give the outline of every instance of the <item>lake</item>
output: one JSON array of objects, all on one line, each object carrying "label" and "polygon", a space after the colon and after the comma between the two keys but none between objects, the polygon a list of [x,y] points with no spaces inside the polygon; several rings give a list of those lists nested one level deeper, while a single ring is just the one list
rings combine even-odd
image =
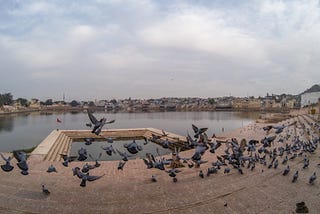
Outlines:
[{"label": "lake", "polygon": [[[116,120],[115,123],[106,126],[103,128],[142,128],[151,127],[168,131],[185,136],[188,132],[193,134],[191,123],[199,127],[208,127],[207,135],[210,136],[214,133],[219,134],[222,130],[227,131],[241,127],[253,122],[260,114],[256,112],[164,112],[142,113],[117,113],[97,112],[93,114],[99,119],[106,116],[108,120]],[[54,129],[88,129],[85,124],[90,122],[86,112],[70,113],[48,113],[33,112],[29,113],[8,115],[0,115],[0,152],[10,152],[17,149],[24,149],[36,146]],[[63,122],[57,124],[57,118]]]}]

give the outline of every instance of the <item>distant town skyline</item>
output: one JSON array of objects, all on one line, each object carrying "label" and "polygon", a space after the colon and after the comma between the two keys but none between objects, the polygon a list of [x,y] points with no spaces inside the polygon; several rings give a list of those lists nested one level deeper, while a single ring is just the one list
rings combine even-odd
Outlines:
[{"label": "distant town skyline", "polygon": [[319,0],[265,1],[218,0],[212,1],[196,0],[180,1],[119,0],[105,1],[100,0],[86,1],[38,1],[32,0],[22,1],[18,0],[10,1],[0,0],[0,93],[10,92],[14,97],[62,100],[65,93],[65,100],[123,99],[129,98],[191,97],[250,96],[264,96],[268,94],[298,94],[315,84],[319,84],[320,76],[320,4]]}]

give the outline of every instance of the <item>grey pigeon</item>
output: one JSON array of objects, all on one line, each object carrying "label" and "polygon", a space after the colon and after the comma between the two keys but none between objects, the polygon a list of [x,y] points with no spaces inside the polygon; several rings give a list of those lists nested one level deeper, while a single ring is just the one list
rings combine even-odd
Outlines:
[{"label": "grey pigeon", "polygon": [[198,136],[208,130],[208,128],[199,128],[193,124],[192,123],[192,128],[195,133],[194,137],[197,138],[198,138]]},{"label": "grey pigeon", "polygon": [[309,184],[313,184],[317,177],[316,174],[316,173],[315,171],[309,179]]},{"label": "grey pigeon", "polygon": [[99,135],[101,131],[103,126],[106,124],[114,123],[115,121],[116,120],[107,121],[106,118],[103,118],[99,120],[96,119],[90,111],[88,111],[88,115],[91,122],[94,126],[93,131],[92,129],[92,133],[96,133],[94,134]]},{"label": "grey pigeon", "polygon": [[89,156],[92,160],[96,161],[95,162],[95,165],[93,166],[98,167],[101,165],[98,161],[101,157],[102,155],[102,153],[99,153],[99,155],[97,159],[94,159],[90,153]]},{"label": "grey pigeon", "polygon": [[293,178],[292,183],[296,182],[298,178],[298,169],[293,176]]},{"label": "grey pigeon", "polygon": [[84,173],[81,172],[79,167],[77,167],[73,169],[73,172],[75,176],[76,174],[78,178],[82,179],[81,183],[80,184],[81,187],[85,187],[86,186],[86,182],[89,181],[94,181],[99,179],[104,176],[104,174],[100,176],[95,176],[89,175],[89,173],[84,174]]},{"label": "grey pigeon", "polygon": [[229,168],[225,168],[224,170],[224,174],[227,173],[227,174],[232,170]]},{"label": "grey pigeon", "polygon": [[124,146],[128,151],[129,153],[134,154],[139,153],[137,152],[142,151],[142,146],[138,145],[135,140],[135,138],[131,143],[127,144],[124,144]]},{"label": "grey pigeon", "polygon": [[87,150],[85,148],[81,147],[78,151],[78,156],[79,154],[78,159],[78,161],[83,161],[87,159]]},{"label": "grey pigeon", "polygon": [[128,161],[128,159],[129,157],[133,157],[134,155],[127,154],[126,152],[122,152],[116,149],[117,153],[121,156],[122,156],[122,160],[124,161]]},{"label": "grey pigeon", "polygon": [[5,157],[4,156],[1,152],[0,154],[2,158],[6,163],[3,165],[1,165],[2,170],[6,172],[8,172],[12,171],[14,167],[10,164],[10,160],[11,161],[13,157],[11,157],[11,156],[7,158]]},{"label": "grey pigeon", "polygon": [[17,159],[18,163],[17,162],[18,167],[22,170],[21,173],[21,174],[26,175],[30,174],[28,172],[28,165],[26,161],[27,161],[27,154],[25,152],[21,151],[16,151],[14,152],[13,153],[14,157]]},{"label": "grey pigeon", "polygon": [[118,165],[118,169],[117,167],[118,170],[123,170],[123,168],[126,163],[126,161],[122,162],[121,160]]},{"label": "grey pigeon", "polygon": [[153,182],[157,182],[157,180],[155,176],[153,175],[152,174],[151,181]]},{"label": "grey pigeon", "polygon": [[42,190],[43,194],[48,195],[50,194],[50,192],[43,184],[42,186]]},{"label": "grey pigeon", "polygon": [[283,172],[283,176],[285,176],[289,173],[290,169],[289,164],[287,167]]},{"label": "grey pigeon", "polygon": [[147,145],[149,142],[148,138],[144,137],[143,137],[145,142],[142,144]]},{"label": "grey pigeon", "polygon": [[83,173],[88,173],[89,171],[90,170],[96,168],[94,165],[90,165],[87,163],[86,162],[81,170]]},{"label": "grey pigeon", "polygon": [[48,168],[47,171],[49,173],[53,172],[57,172],[56,168],[51,164]]},{"label": "grey pigeon", "polygon": [[110,146],[102,147],[104,146],[100,147],[104,150],[105,150],[106,153],[110,156],[114,153],[115,155],[116,152],[111,144]]},{"label": "grey pigeon", "polygon": [[91,145],[94,140],[94,138],[84,138],[85,144],[86,145]]},{"label": "grey pigeon", "polygon": [[73,161],[77,159],[77,156],[69,156],[64,154],[60,154],[60,155],[63,159],[64,161],[62,163],[63,166],[68,167],[68,163]]},{"label": "grey pigeon", "polygon": [[202,170],[200,170],[199,175],[201,178],[204,178],[204,174]]}]

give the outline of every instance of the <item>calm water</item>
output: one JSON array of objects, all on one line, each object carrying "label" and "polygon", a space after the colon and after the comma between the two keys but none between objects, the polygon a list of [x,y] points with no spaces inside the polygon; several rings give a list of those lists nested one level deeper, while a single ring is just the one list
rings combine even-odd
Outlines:
[{"label": "calm water", "polygon": [[[214,133],[219,134],[223,128],[226,131],[238,128],[254,121],[258,117],[258,113],[226,112],[168,112],[146,113],[111,113],[97,112],[93,114],[98,118],[107,117],[108,121],[115,118],[116,122],[105,127],[108,128],[140,128],[151,127],[165,130],[182,135],[186,135],[187,131],[192,132],[191,124],[195,124],[199,127],[208,127],[208,136]],[[8,152],[17,149],[29,148],[38,145],[53,129],[88,129],[84,124],[90,122],[86,113],[64,113],[42,114],[38,112],[13,115],[0,115],[0,152]],[[61,119],[62,123],[56,123],[57,118]]]}]

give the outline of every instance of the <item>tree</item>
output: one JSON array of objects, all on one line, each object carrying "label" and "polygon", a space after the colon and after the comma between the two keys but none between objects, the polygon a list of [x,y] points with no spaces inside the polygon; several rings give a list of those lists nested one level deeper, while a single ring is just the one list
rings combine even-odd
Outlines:
[{"label": "tree", "polygon": [[18,104],[19,102],[21,106],[28,107],[30,103],[29,102],[27,99],[22,98],[18,98],[16,101]]},{"label": "tree", "polygon": [[209,98],[208,101],[209,104],[212,105],[216,103],[214,99],[215,98]]},{"label": "tree", "polygon": [[90,101],[88,105],[90,106],[88,107],[95,107],[95,103],[92,101]]},{"label": "tree", "polygon": [[11,105],[13,102],[13,95],[12,97],[11,93],[6,93],[4,94],[0,94],[0,106],[7,105]]},{"label": "tree", "polygon": [[76,107],[80,105],[78,101],[74,100],[72,100],[70,104],[72,107]]},{"label": "tree", "polygon": [[118,102],[114,99],[113,98],[110,102],[114,105],[118,104],[116,103]]},{"label": "tree", "polygon": [[53,100],[51,99],[47,99],[44,103],[44,105],[53,105]]}]

